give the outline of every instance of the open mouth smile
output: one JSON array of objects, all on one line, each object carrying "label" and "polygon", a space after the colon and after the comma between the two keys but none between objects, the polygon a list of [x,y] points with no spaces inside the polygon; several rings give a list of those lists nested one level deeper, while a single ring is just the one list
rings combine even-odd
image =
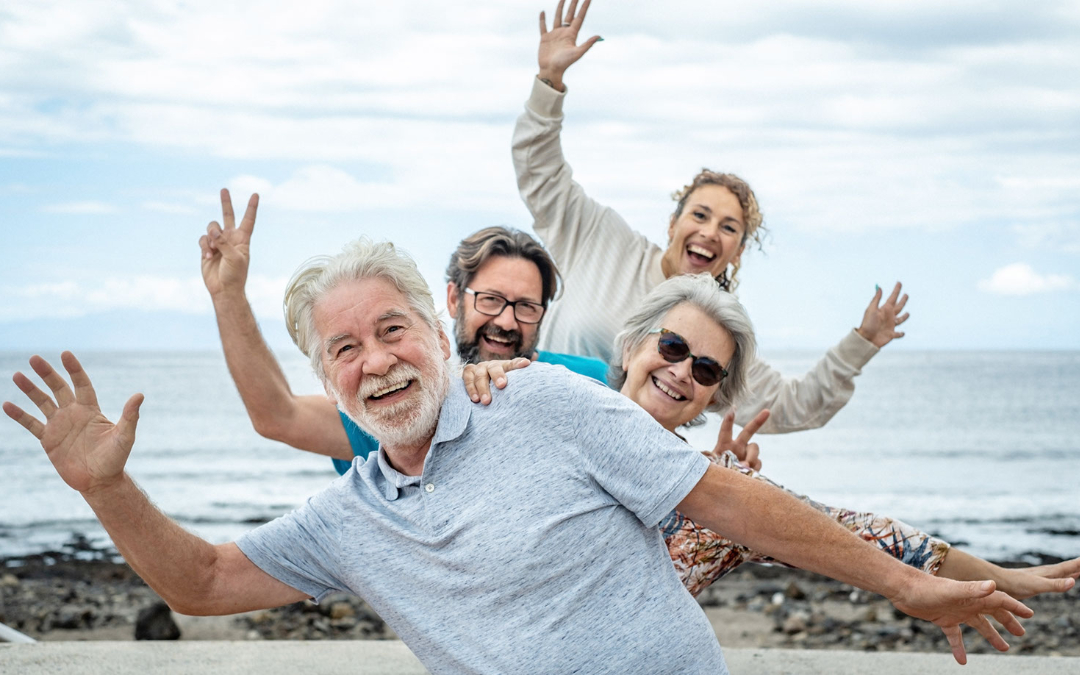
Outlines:
[{"label": "open mouth smile", "polygon": [[675,401],[682,401],[686,400],[686,397],[667,386],[654,376],[651,376],[651,379],[656,388]]},{"label": "open mouth smile", "polygon": [[717,255],[716,253],[696,244],[689,244],[686,248],[687,258],[694,264],[698,266],[707,266],[713,262]]},{"label": "open mouth smile", "polygon": [[410,388],[415,380],[408,380],[391,385],[369,396],[367,400],[376,401],[394,400],[396,394],[401,394]]}]

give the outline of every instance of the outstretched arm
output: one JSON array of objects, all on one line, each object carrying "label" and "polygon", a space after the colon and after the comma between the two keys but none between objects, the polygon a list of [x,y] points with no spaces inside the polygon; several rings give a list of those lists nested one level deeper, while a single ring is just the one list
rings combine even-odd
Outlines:
[{"label": "outstretched arm", "polygon": [[324,396],[297,396],[293,394],[279,365],[263,339],[245,293],[245,288],[250,259],[250,241],[254,227],[259,195],[252,195],[240,225],[236,227],[231,198],[227,189],[221,191],[223,225],[211,221],[200,241],[203,278],[213,302],[227,364],[255,429],[262,436],[286,443],[300,449],[341,459],[352,459],[353,453],[334,403]]},{"label": "outstretched arm", "polygon": [[174,610],[186,614],[224,614],[282,605],[308,597],[303,593],[267,575],[248,560],[233,543],[215,546],[184,530],[155,507],[123,470],[134,442],[142,395],[137,393],[127,403],[116,426],[102,415],[91,382],[74,355],[66,351],[61,359],[72,380],[73,390],[47,362],[36,356],[30,360],[31,366],[53,392],[55,401],[19,372],[12,379],[46,418],[45,424],[8,401],[3,406],[4,412],[36,437],[62,479],[72,488],[82,493],[127,562]]},{"label": "outstretched arm", "polygon": [[1015,617],[1030,617],[1034,613],[1018,601],[996,590],[992,581],[958,582],[923,574],[905,565],[858,538],[828,517],[777,488],[739,473],[711,465],[701,480],[679,505],[678,510],[698,523],[755,550],[804,569],[817,572],[885,596],[899,609],[913,616],[933,622],[945,632],[957,662],[967,662],[959,625],[966,623],[974,628],[997,649],[1004,651],[1009,647],[984,615],[992,616],[1013,635],[1022,635],[1024,631]]},{"label": "outstretched arm", "polygon": [[897,283],[889,297],[882,303],[882,290],[878,287],[865,311],[860,326],[844,337],[839,344],[830,349],[811,371],[798,378],[785,377],[759,358],[751,364],[748,372],[749,396],[740,404],[735,421],[744,427],[760,410],[769,409],[772,415],[759,432],[764,434],[785,433],[823,427],[848,401],[855,391],[854,379],[877,352],[894,339],[902,338],[904,334],[895,329],[910,316],[903,310],[908,298],[906,294],[900,296],[901,284]]}]

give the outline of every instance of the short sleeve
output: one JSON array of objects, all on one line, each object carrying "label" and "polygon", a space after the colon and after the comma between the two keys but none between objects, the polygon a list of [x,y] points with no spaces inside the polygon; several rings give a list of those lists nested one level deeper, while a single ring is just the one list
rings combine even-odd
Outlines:
[{"label": "short sleeve", "polygon": [[342,481],[338,481],[329,488],[308,499],[305,505],[294,511],[246,533],[237,540],[236,544],[248,559],[263,571],[282,582],[310,596],[317,602],[330,592],[343,589],[338,576],[340,549],[341,516],[333,505],[341,502],[336,493]]},{"label": "short sleeve", "polygon": [[592,381],[563,374],[563,378],[570,381],[561,386],[567,408],[563,413],[573,417],[583,463],[590,476],[611,496],[631,511],[647,526],[654,526],[681,502],[698,483],[708,468],[709,460],[660,425],[640,407],[624,396]]}]

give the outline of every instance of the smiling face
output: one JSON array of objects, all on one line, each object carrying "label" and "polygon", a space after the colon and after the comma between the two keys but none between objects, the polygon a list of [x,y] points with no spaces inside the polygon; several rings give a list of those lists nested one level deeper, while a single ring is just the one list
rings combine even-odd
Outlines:
[{"label": "smiling face", "polygon": [[[624,353],[622,367],[628,373],[621,393],[633,400],[670,431],[692,420],[706,408],[720,385],[704,386],[692,378],[690,357],[678,363],[670,363],[657,352],[658,335],[651,335],[632,353]],[[671,309],[663,318],[661,326],[682,336],[695,356],[712,358],[724,366],[730,364],[736,346],[728,332],[698,308],[688,303],[682,303]]]},{"label": "smiling face", "polygon": [[[488,316],[475,309],[474,295],[465,293],[452,282],[448,286],[447,309],[455,318],[454,330],[459,355],[463,362],[474,363],[480,361],[511,359],[519,356],[532,357],[537,342],[540,324],[521,323],[515,317],[513,308],[507,305],[498,316]],[[468,288],[479,293],[489,293],[501,296],[511,302],[521,300],[539,304],[543,303],[543,282],[537,265],[528,259],[495,255],[481,265],[470,281]]]},{"label": "smiling face", "polygon": [[450,355],[448,340],[441,330],[437,332],[425,323],[410,306],[405,296],[388,280],[379,277],[341,283],[321,297],[313,309],[314,324],[320,338],[320,350],[328,388],[346,414],[386,446],[422,444],[431,438],[449,385],[449,375],[446,362]]},{"label": "smiling face", "polygon": [[665,277],[670,278],[675,275],[707,273],[714,277],[718,276],[731,264],[737,264],[743,249],[743,241],[746,230],[743,211],[737,196],[727,188],[719,185],[707,184],[697,188],[688,197],[682,212],[677,217],[673,215],[669,228],[669,245],[663,256],[661,264]]}]

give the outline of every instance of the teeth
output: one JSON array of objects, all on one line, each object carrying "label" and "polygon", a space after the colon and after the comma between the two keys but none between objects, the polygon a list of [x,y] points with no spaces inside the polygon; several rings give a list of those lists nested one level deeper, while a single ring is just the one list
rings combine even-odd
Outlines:
[{"label": "teeth", "polygon": [[685,400],[685,397],[681,395],[667,387],[654,376],[652,379],[655,385],[663,392],[672,398],[678,401]]},{"label": "teeth", "polygon": [[493,336],[489,335],[486,335],[485,338],[490,341],[495,342],[502,344],[509,344],[512,342],[507,339]]},{"label": "teeth", "polygon": [[404,382],[398,383],[376,392],[370,398],[380,398],[406,387],[409,384],[409,380]]},{"label": "teeth", "polygon": [[716,254],[704,248],[697,245],[692,244],[687,247],[688,251],[706,258],[710,260],[714,258]]}]

